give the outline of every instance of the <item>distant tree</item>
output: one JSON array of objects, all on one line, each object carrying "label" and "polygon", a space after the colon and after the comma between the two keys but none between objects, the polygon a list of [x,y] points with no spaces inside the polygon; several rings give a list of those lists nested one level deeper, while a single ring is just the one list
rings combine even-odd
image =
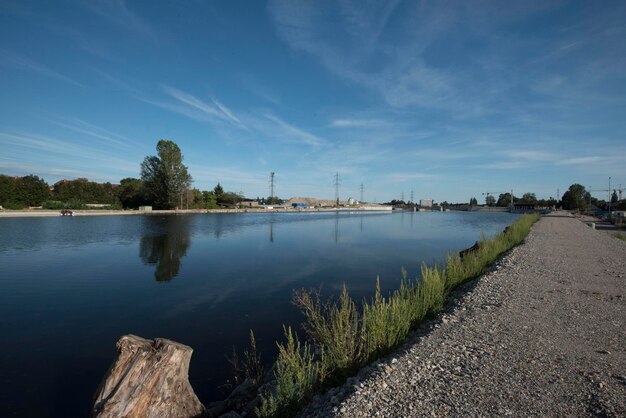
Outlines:
[{"label": "distant tree", "polygon": [[219,182],[218,182],[213,191],[214,195],[218,198],[222,196],[224,193],[224,191],[222,187]]},{"label": "distant tree", "polygon": [[110,183],[100,183],[92,182],[85,178],[80,178],[73,180],[64,180],[56,183],[54,187],[53,197],[57,200],[64,202],[74,201],[76,202],[91,203],[114,204],[117,200],[117,195],[113,187]]},{"label": "distant tree", "polygon": [[30,175],[19,178],[16,183],[16,201],[28,206],[39,206],[50,197],[49,185],[42,179],[32,174]]},{"label": "distant tree", "polygon": [[470,200],[469,204],[470,206],[474,206],[478,205],[477,199],[474,197],[473,196]]},{"label": "distant tree", "polygon": [[587,207],[587,203],[590,199],[590,195],[585,189],[585,187],[579,184],[572,184],[567,191],[563,194],[562,199],[562,204],[564,209],[571,210],[585,210]]},{"label": "distant tree", "polygon": [[120,185],[117,190],[117,194],[120,204],[125,208],[131,208],[135,209],[147,203],[143,193],[143,184],[141,180],[136,178],[125,178],[120,181]]},{"label": "distant tree", "polygon": [[498,200],[497,198],[496,206],[501,207],[509,207],[511,203],[511,194],[509,193],[504,193],[499,195]]},{"label": "distant tree", "polygon": [[532,193],[528,192],[529,193],[524,193],[521,199],[524,203],[528,203],[530,204],[537,203],[537,198],[535,194],[536,193]]},{"label": "distant tree", "polygon": [[490,194],[488,194],[485,199],[485,202],[487,206],[494,206],[496,202],[496,200],[494,196]]},{"label": "distant tree", "polygon": [[265,199],[264,198],[265,204],[273,205],[274,204],[282,204],[283,202],[283,200],[275,196],[271,196]]},{"label": "distant tree", "polygon": [[171,209],[179,205],[184,193],[191,185],[192,179],[183,163],[183,156],[177,144],[169,140],[160,140],[156,147],[158,156],[146,156],[141,165],[141,178],[143,182],[146,196],[151,203],[157,208]]},{"label": "distant tree", "polygon": [[16,201],[16,190],[17,180],[16,178],[4,175],[0,175],[0,205],[5,206]]},{"label": "distant tree", "polygon": [[202,200],[204,204],[206,209],[212,209],[217,207],[217,202],[216,197],[214,192],[210,191],[203,191],[202,194]]},{"label": "distant tree", "polygon": [[618,200],[618,195],[615,189],[614,188],[611,198],[611,204],[613,204],[617,203],[619,199]]},{"label": "distant tree", "polygon": [[236,205],[241,202],[244,198],[245,197],[241,195],[233,192],[223,192],[220,196],[216,196],[217,202],[219,205],[228,206],[232,206]]}]

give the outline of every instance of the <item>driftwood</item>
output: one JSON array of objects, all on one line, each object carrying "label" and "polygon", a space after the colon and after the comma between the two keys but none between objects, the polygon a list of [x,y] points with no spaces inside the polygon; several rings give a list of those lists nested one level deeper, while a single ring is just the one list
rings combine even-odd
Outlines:
[{"label": "driftwood", "polygon": [[193,351],[190,347],[170,340],[160,338],[149,340],[133,335],[125,335],[117,343],[118,355],[97,391],[91,417],[98,418],[141,417],[162,417],[185,418],[201,416],[206,410],[195,394],[188,380],[188,371],[190,359]]},{"label": "driftwood", "polygon": [[473,246],[459,252],[459,256],[462,261],[463,257],[471,253],[479,250],[480,248],[480,242],[476,241],[474,245]]}]

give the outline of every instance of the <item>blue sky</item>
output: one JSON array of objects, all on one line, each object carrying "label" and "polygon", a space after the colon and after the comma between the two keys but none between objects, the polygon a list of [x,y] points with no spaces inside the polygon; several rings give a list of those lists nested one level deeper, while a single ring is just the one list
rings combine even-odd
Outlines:
[{"label": "blue sky", "polygon": [[593,189],[607,189],[609,175],[613,186],[626,187],[626,2],[480,1],[425,2],[273,1],[55,1],[0,0],[0,173],[15,175],[38,174],[51,183],[59,179],[80,177],[116,183],[123,177],[139,177],[139,165],[145,156],[154,154],[158,139],[173,139],[181,148],[197,188],[210,189],[219,181],[226,190],[242,191],[249,197],[269,195],[269,172],[275,171],[279,197],[304,196],[334,198],[333,174],[341,174],[340,198],[358,197],[361,182],[366,200],[380,202],[403,196],[463,202],[487,192],[534,192],[545,199],[577,182]]}]

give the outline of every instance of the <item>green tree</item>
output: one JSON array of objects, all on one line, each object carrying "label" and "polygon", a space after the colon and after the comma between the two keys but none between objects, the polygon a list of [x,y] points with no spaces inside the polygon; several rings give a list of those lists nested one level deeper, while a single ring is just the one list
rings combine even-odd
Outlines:
[{"label": "green tree", "polygon": [[117,200],[117,195],[111,183],[101,183],[92,182],[85,178],[80,178],[73,180],[63,180],[55,184],[54,189],[54,198],[60,201],[65,202],[99,203],[104,204],[114,204]]},{"label": "green tree", "polygon": [[166,140],[160,140],[156,147],[158,156],[146,156],[141,165],[141,177],[143,182],[146,195],[149,201],[157,208],[171,209],[179,205],[184,192],[191,186],[192,179],[183,163],[183,156],[177,144],[172,141]]},{"label": "green tree", "polygon": [[563,194],[562,199],[562,204],[564,209],[571,210],[585,210],[587,207],[587,203],[590,199],[590,195],[585,189],[585,187],[579,184],[572,184],[567,191]]},{"label": "green tree", "polygon": [[229,206],[233,206],[236,205],[241,202],[244,198],[245,197],[241,195],[233,192],[225,192],[218,196],[217,197],[217,203],[221,205]]},{"label": "green tree", "polygon": [[121,205],[125,208],[133,208],[135,209],[145,204],[145,198],[143,194],[143,185],[141,179],[131,178],[125,178],[120,181],[120,185],[116,192]]},{"label": "green tree", "polygon": [[473,196],[470,200],[469,204],[470,206],[474,206],[478,205],[477,199],[474,197]]},{"label": "green tree", "polygon": [[618,202],[618,196],[616,191],[614,188],[611,198],[611,204],[614,204]]},{"label": "green tree", "polygon": [[506,207],[510,206],[511,202],[511,194],[507,192],[507,193],[500,194],[496,203],[496,206],[501,207]]},{"label": "green tree", "polygon": [[487,206],[494,206],[496,202],[496,200],[494,196],[490,194],[488,194],[485,199],[485,202]]},{"label": "green tree", "polygon": [[213,192],[216,197],[216,198],[220,198],[224,193],[224,191],[222,187],[219,182],[218,182],[213,191]]},{"label": "green tree", "polygon": [[6,206],[10,203],[14,203],[16,200],[16,185],[17,181],[16,178],[4,175],[0,175],[0,206]]},{"label": "green tree", "polygon": [[50,197],[50,192],[48,184],[42,179],[32,174],[30,175],[19,178],[16,183],[16,200],[26,206],[39,206]]},{"label": "green tree", "polygon": [[537,198],[535,194],[536,193],[532,193],[528,192],[529,193],[524,193],[521,199],[524,203],[531,203],[529,204],[537,203]]}]

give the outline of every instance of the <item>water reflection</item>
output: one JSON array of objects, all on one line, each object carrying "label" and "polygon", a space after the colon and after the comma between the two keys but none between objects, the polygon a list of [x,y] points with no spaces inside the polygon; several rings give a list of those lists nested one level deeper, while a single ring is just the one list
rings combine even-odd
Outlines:
[{"label": "water reflection", "polygon": [[185,256],[188,249],[191,243],[191,231],[192,217],[186,216],[169,216],[161,218],[149,217],[145,218],[150,227],[145,229],[149,232],[141,238],[140,243],[139,256],[145,264],[156,264],[155,275],[156,282],[168,282],[180,273],[181,265],[181,258]]}]

